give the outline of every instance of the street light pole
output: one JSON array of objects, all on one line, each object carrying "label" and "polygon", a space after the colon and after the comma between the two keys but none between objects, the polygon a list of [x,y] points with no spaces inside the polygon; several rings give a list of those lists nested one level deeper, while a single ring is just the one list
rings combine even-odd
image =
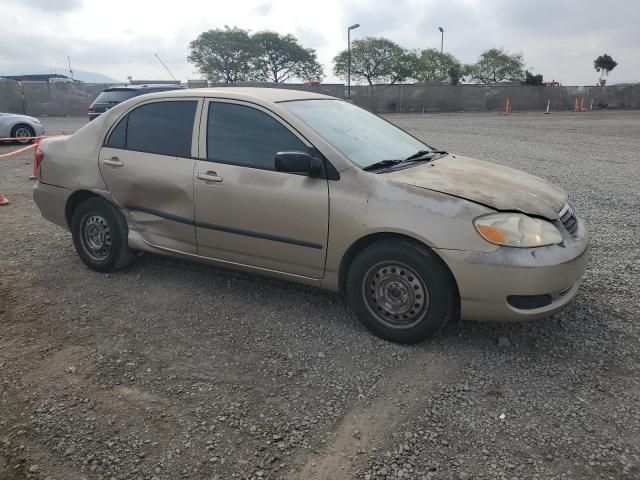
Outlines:
[{"label": "street light pole", "polygon": [[348,93],[347,97],[351,99],[351,89],[350,91],[351,83],[351,59],[350,38],[350,34],[351,30],[358,28],[360,25],[358,24],[354,24],[348,27],[348,73],[347,77],[348,89]]},{"label": "street light pole", "polygon": [[443,39],[444,31],[443,27],[438,27],[438,28],[441,33],[441,55],[443,52]]}]

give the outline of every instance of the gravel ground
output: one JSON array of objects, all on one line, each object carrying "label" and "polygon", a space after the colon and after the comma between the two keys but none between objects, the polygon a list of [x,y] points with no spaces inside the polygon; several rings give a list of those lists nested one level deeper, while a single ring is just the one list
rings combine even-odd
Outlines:
[{"label": "gravel ground", "polygon": [[[522,169],[551,180],[568,190],[575,206],[592,228],[593,258],[578,296],[563,312],[548,320],[527,324],[456,323],[447,326],[435,340],[411,348],[387,343],[366,333],[337,294],[145,254],[127,270],[106,276],[87,270],[76,257],[69,234],[42,219],[31,199],[30,155],[0,160],[0,189],[13,203],[0,209],[0,479],[296,479],[640,479],[639,255],[640,111],[575,114],[511,114],[395,115],[388,118],[435,146]],[[84,119],[44,119],[48,131],[75,129]]]}]

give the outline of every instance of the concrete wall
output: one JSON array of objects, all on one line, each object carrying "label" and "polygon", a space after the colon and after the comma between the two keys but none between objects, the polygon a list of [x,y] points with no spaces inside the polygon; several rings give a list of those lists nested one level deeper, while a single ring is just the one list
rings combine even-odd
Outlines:
[{"label": "concrete wall", "polygon": [[[351,86],[351,96],[355,104],[376,112],[420,112],[491,111],[503,111],[507,97],[513,111],[544,111],[549,100],[551,111],[573,110],[576,100],[587,109],[593,101],[593,108],[640,109],[640,84],[628,86],[586,87],[503,86],[463,85],[414,85]],[[86,116],[88,106],[107,85],[103,84],[69,83],[20,82],[0,79],[0,112],[24,113],[36,116]],[[341,84],[308,85],[296,84],[243,83],[235,86],[253,86],[294,89],[317,92],[341,98],[346,98],[346,87]],[[188,81],[189,88],[216,87],[226,87],[224,84],[213,84],[203,81]]]}]

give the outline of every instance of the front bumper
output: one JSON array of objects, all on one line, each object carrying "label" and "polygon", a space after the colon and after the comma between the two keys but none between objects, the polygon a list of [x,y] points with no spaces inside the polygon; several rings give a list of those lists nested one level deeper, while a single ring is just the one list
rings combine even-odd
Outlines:
[{"label": "front bumper", "polygon": [[34,123],[32,126],[33,126],[35,132],[35,136],[43,136],[45,133],[45,129],[43,125]]},{"label": "front bumper", "polygon": [[588,265],[590,236],[582,220],[578,220],[579,224],[576,238],[571,237],[566,231],[564,244],[533,248],[518,248],[500,247],[489,253],[441,249],[437,251],[450,268],[458,284],[461,302],[461,318],[470,320],[491,321],[527,321],[546,317],[563,308],[577,293],[581,278]]}]

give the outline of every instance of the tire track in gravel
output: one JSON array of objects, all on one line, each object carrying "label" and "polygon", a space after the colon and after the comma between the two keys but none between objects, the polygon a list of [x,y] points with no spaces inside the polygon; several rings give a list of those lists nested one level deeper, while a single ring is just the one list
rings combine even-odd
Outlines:
[{"label": "tire track in gravel", "polygon": [[393,373],[385,376],[385,381],[377,388],[381,393],[370,402],[361,401],[346,414],[337,426],[333,441],[320,452],[307,458],[300,470],[290,475],[288,480],[349,480],[354,478],[353,471],[360,453],[384,446],[386,436],[396,430],[406,421],[411,419],[418,408],[424,404],[424,400],[433,390],[457,377],[464,363],[460,358],[446,362],[440,358],[438,362],[425,365],[425,357],[416,353],[416,357]]}]

